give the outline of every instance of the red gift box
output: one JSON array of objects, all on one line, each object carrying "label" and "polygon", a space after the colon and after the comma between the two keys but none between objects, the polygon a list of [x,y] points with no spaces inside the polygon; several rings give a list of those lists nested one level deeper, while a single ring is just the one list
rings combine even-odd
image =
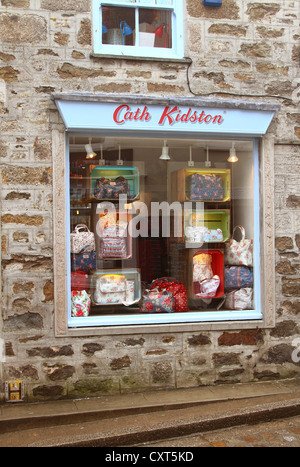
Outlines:
[{"label": "red gift box", "polygon": [[71,275],[71,289],[72,291],[76,291],[87,290],[89,287],[89,275],[82,271],[78,271],[76,272],[72,272]]}]

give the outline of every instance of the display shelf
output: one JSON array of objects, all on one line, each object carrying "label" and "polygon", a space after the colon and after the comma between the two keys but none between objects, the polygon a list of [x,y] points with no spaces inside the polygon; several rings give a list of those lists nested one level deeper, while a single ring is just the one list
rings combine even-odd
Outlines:
[{"label": "display shelf", "polygon": [[[189,272],[188,291],[190,299],[200,299],[196,294],[200,292],[200,285],[198,281],[193,280],[193,272],[195,262],[194,258],[198,255],[202,254],[211,256],[211,264],[212,274],[219,276],[220,280],[220,284],[213,298],[219,298],[224,296],[224,254],[222,250],[216,249],[190,249],[189,252]],[[202,273],[205,277],[205,268]]]},{"label": "display shelf", "polygon": [[[135,167],[111,166],[94,166],[91,170],[91,197],[98,200],[117,201],[119,200],[119,195],[127,195],[128,202],[139,198],[139,170]],[[123,177],[126,182],[126,186],[119,190],[116,189],[117,185],[116,181],[119,177]],[[97,180],[101,179],[103,178],[108,182],[101,186],[101,192],[97,191]]]},{"label": "display shelf", "polygon": [[222,243],[227,241],[230,237],[230,209],[222,210],[213,210],[191,210],[185,212],[184,223],[184,227],[186,246],[192,248],[194,243]]}]

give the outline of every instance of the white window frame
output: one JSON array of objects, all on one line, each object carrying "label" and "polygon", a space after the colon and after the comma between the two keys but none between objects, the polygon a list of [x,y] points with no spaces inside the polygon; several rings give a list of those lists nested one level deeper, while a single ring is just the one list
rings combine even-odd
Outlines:
[{"label": "white window frame", "polygon": [[[272,328],[275,324],[276,305],[275,282],[275,255],[274,240],[275,236],[274,219],[274,137],[266,132],[275,112],[281,107],[266,104],[237,102],[229,103],[217,100],[215,104],[219,110],[223,106],[228,117],[228,123],[219,134],[219,129],[209,135],[210,139],[227,136],[234,139],[253,139],[254,160],[255,212],[255,252],[256,274],[255,280],[257,289],[255,308],[248,313],[234,312],[215,313],[211,311],[199,314],[196,321],[196,314],[184,313],[184,319],[178,314],[168,314],[169,320],[163,317],[147,323],[148,315],[137,322],[130,319],[126,322],[98,322],[91,320],[85,325],[69,321],[70,288],[69,209],[69,149],[68,145],[69,135],[83,133],[97,130],[97,134],[101,131],[107,135],[106,125],[107,119],[106,112],[102,123],[97,122],[97,129],[93,126],[98,105],[117,105],[126,101],[139,105],[145,102],[145,96],[119,96],[117,97],[61,93],[53,95],[64,123],[60,129],[52,129],[53,163],[54,223],[54,281],[55,333],[57,337],[91,335],[108,335],[162,332],[191,332],[210,330],[225,330],[263,328]],[[188,100],[184,98],[176,98],[176,105],[188,105],[205,108],[206,100],[198,99]],[[148,103],[155,112],[155,104],[164,105],[158,98],[150,97]],[[247,118],[243,118],[243,109],[251,114]],[[177,135],[179,137],[190,134],[185,130]],[[232,133],[232,128],[239,129],[238,133]],[[256,108],[255,119],[251,113]],[[156,132],[152,129],[151,133],[155,138]],[[199,136],[208,135],[200,131]],[[168,99],[164,104],[171,104]],[[141,131],[140,135],[144,136],[145,132]],[[209,101],[210,107],[214,103]]]},{"label": "white window frame", "polygon": [[[125,0],[93,0],[93,40],[94,54],[120,56],[165,59],[184,59],[183,22],[183,0],[171,0],[173,5],[158,4],[159,0],[133,0],[130,3]],[[136,35],[137,45],[129,46],[106,44],[102,44],[102,6],[113,6],[131,8],[135,8],[135,29],[138,30],[139,24],[137,10],[140,8],[154,8],[171,11],[172,17],[172,48],[148,47],[141,47],[138,45],[139,35]]]}]

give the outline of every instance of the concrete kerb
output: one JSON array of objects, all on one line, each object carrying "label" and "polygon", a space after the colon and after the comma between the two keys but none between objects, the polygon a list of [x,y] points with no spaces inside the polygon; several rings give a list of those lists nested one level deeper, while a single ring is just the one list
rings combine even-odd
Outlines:
[{"label": "concrete kerb", "polygon": [[[60,426],[64,425],[89,422],[138,415],[180,410],[201,407],[206,407],[218,403],[223,403],[223,413],[227,408],[226,403],[242,401],[249,401],[249,411],[253,410],[253,400],[257,404],[270,403],[278,398],[272,413],[276,417],[285,410],[293,416],[298,410],[298,401],[300,404],[300,381],[296,379],[277,382],[269,382],[246,384],[224,385],[188,389],[153,392],[77,400],[68,400],[52,402],[0,406],[0,433],[8,433],[42,427]],[[291,401],[288,406],[284,405],[287,399]],[[240,414],[238,418],[243,420],[244,414]],[[209,423],[218,423],[211,418]],[[192,425],[191,430],[197,428]]]},{"label": "concrete kerb", "polygon": [[129,446],[142,447],[142,443],[146,443],[203,433],[221,429],[245,425],[254,425],[258,423],[266,422],[293,417],[300,415],[300,404],[299,399],[287,403],[265,404],[258,406],[250,412],[246,411],[235,411],[190,422],[165,424],[167,425],[157,428],[149,426],[142,428],[136,425],[133,430],[129,425],[129,432],[109,433],[101,433],[89,435],[82,435],[76,439],[76,437],[60,439],[56,438],[47,442],[38,443],[33,443],[31,447],[121,447]]}]

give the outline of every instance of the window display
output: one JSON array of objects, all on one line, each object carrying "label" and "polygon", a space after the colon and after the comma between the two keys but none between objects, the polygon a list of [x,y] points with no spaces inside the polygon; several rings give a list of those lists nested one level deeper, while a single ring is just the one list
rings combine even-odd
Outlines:
[{"label": "window display", "polygon": [[[89,318],[100,327],[104,318],[111,317],[111,322],[118,324],[120,317],[129,316],[138,323],[141,315],[170,315],[174,313],[184,322],[186,316],[200,320],[203,313],[219,313],[225,310],[255,310],[255,267],[253,258],[254,240],[254,158],[252,141],[211,140],[207,141],[173,138],[167,139],[168,159],[161,156],[166,140],[159,138],[140,138],[74,135],[70,137],[70,299],[70,315],[73,325],[87,325]],[[239,154],[238,162],[227,161],[233,142]],[[93,157],[88,157],[85,147],[90,140],[93,147]],[[193,163],[188,159],[193,147]]]}]

